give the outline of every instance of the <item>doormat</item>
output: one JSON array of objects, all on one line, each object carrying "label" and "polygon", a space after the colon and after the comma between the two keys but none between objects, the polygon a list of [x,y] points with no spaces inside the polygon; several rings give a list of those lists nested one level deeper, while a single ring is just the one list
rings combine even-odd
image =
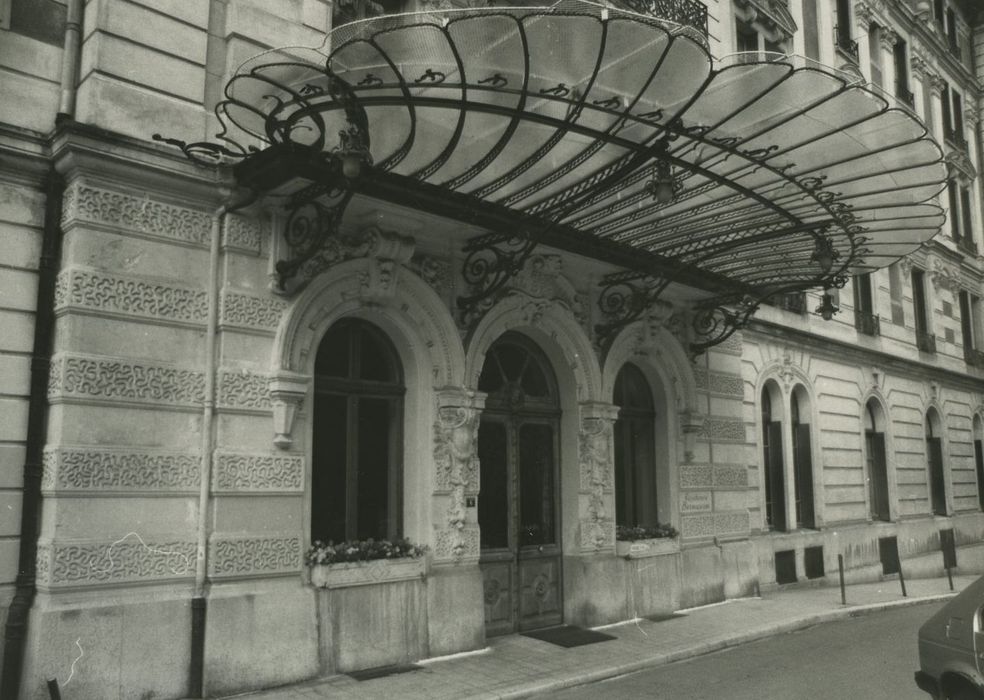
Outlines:
[{"label": "doormat", "polygon": [[601,632],[568,625],[561,626],[520,633],[525,636],[568,648],[616,639],[616,637]]},{"label": "doormat", "polygon": [[423,669],[422,666],[414,664],[400,665],[385,666],[357,671],[348,672],[347,675],[359,681],[365,681],[392,675],[400,674]]}]

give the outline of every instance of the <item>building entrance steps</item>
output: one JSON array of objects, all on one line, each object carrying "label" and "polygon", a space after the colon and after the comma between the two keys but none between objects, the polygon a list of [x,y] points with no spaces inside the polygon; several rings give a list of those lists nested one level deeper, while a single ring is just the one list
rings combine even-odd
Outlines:
[{"label": "building entrance steps", "polygon": [[412,671],[361,681],[344,674],[285,687],[237,696],[248,700],[333,699],[374,699],[392,697],[433,700],[473,698],[483,700],[521,698],[583,684],[598,681],[720,650],[728,647],[846,617],[949,598],[977,579],[977,575],[954,575],[955,592],[951,592],[947,578],[906,579],[907,597],[903,597],[898,580],[848,585],[846,591],[847,605],[842,605],[838,586],[787,589],[766,593],[763,597],[736,599],[682,611],[670,617],[632,620],[599,628],[616,639],[604,643],[566,648],[518,634],[494,638],[484,650],[418,662],[421,667]]}]

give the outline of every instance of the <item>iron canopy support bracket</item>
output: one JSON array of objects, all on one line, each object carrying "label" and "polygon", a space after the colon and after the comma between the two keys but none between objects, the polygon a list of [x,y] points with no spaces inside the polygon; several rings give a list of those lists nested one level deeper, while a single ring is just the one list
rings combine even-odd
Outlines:
[{"label": "iron canopy support bracket", "polygon": [[620,330],[639,319],[654,305],[670,283],[671,279],[630,271],[607,274],[599,284],[601,291],[598,298],[598,306],[605,320],[594,326],[599,347],[604,351],[608,350]]},{"label": "iron canopy support bracket", "polygon": [[521,271],[538,244],[536,239],[528,230],[517,234],[490,233],[474,237],[465,244],[463,251],[466,255],[462,268],[462,275],[471,292],[466,296],[458,296],[457,302],[465,327],[470,330],[506,289],[510,281]]},{"label": "iron canopy support bracket", "polygon": [[691,325],[694,340],[690,343],[690,350],[693,357],[701,355],[709,348],[724,342],[737,331],[747,326],[754,314],[759,308],[761,300],[749,296],[738,298],[730,298],[707,300],[700,302],[694,309]]}]

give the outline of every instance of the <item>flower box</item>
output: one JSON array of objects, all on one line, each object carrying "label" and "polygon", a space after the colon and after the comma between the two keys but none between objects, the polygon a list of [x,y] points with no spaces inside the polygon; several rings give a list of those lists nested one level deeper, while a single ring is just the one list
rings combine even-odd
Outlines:
[{"label": "flower box", "polygon": [[667,537],[635,540],[616,540],[616,555],[630,559],[635,559],[679,553],[680,549],[679,539]]},{"label": "flower box", "polygon": [[315,587],[330,589],[422,579],[426,574],[426,557],[412,558],[379,559],[366,561],[310,565],[311,582]]}]

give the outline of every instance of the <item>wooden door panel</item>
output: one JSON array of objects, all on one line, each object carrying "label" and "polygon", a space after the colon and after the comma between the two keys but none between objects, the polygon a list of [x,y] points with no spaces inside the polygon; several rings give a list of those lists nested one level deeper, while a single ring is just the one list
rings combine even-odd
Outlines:
[{"label": "wooden door panel", "polygon": [[521,559],[519,563],[519,628],[525,630],[559,624],[562,620],[560,599],[561,595],[559,558],[552,557]]},{"label": "wooden door panel", "polygon": [[514,631],[515,625],[514,615],[515,601],[513,593],[514,585],[514,562],[510,560],[501,562],[483,563],[482,566],[486,634],[490,636],[507,633]]}]

